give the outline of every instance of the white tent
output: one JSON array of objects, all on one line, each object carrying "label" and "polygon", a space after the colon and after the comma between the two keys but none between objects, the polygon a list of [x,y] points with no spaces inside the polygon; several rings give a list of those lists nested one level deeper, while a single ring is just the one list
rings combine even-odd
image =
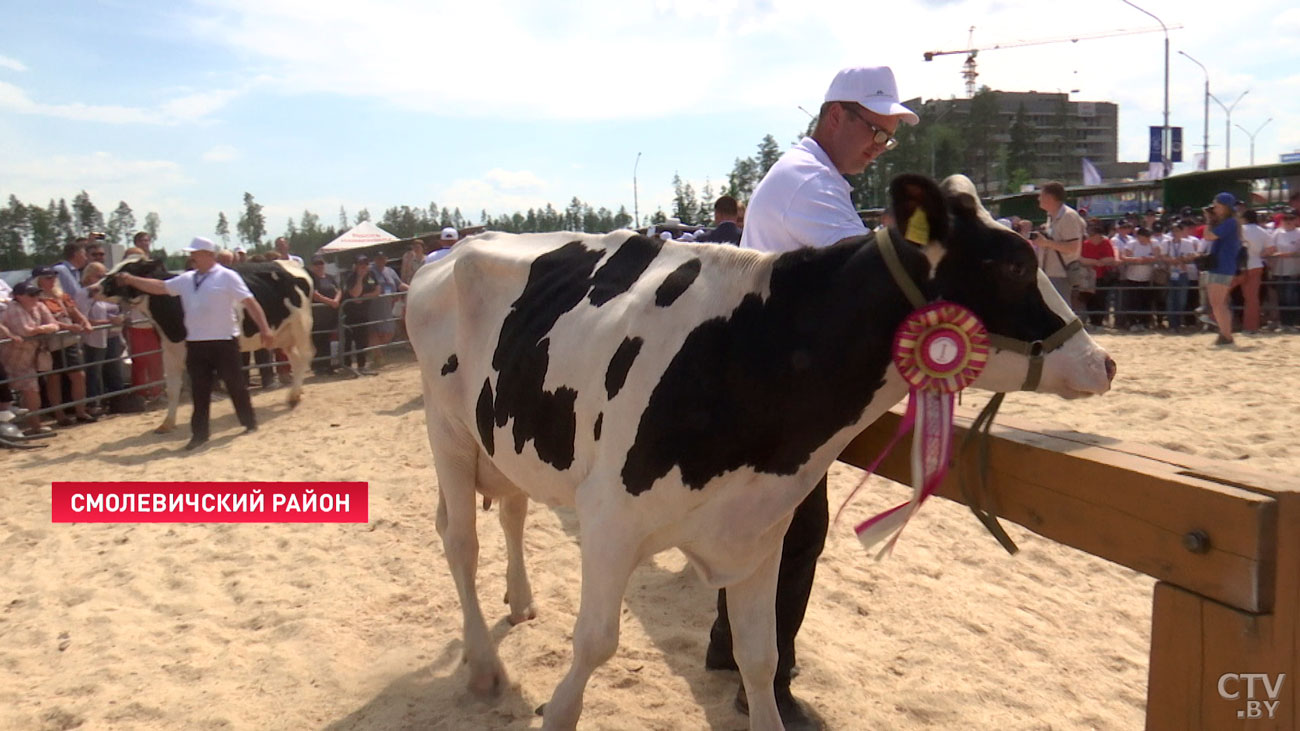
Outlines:
[{"label": "white tent", "polygon": [[381,229],[368,220],[362,222],[318,250],[318,254],[335,254],[358,249],[362,249],[389,242],[398,240],[397,237]]}]

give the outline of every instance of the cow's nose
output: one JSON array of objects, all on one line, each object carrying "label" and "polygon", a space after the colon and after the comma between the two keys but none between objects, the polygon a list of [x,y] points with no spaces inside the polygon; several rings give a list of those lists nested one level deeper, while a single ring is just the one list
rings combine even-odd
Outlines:
[{"label": "cow's nose", "polygon": [[1111,357],[1107,356],[1105,360],[1105,368],[1108,381],[1112,383],[1117,371],[1117,365]]}]

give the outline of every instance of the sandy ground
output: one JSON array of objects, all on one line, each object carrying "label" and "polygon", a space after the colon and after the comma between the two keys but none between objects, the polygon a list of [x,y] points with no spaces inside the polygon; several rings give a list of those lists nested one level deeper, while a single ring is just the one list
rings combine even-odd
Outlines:
[{"label": "sandy ground", "polygon": [[[532,709],[547,699],[568,665],[571,626],[578,599],[578,552],[572,513],[533,505],[526,538],[539,618],[513,629],[505,622],[503,547],[495,516],[482,519],[479,587],[513,683],[494,705],[467,696],[461,654],[459,605],[433,525],[435,482],[425,438],[416,367],[409,361],[388,366],[375,379],[311,381],[302,406],[290,412],[282,390],[254,397],[263,426],[256,437],[241,437],[228,402],[215,404],[213,445],[191,456],[181,451],[189,429],[154,436],[158,413],[120,417],[70,430],[43,451],[0,453],[0,729],[520,729],[540,727]],[[1007,526],[1023,551],[1008,557],[961,506],[935,500],[913,521],[892,560],[876,564],[855,541],[848,526],[905,495],[903,487],[875,479],[829,539],[803,633],[796,691],[817,706],[835,729],[1134,729],[1143,726],[1152,579]],[[1120,366],[1115,389],[1103,398],[1069,403],[1043,395],[1010,396],[1004,413],[1274,470],[1300,470],[1288,423],[1300,406],[1295,384],[1300,337],[1243,337],[1235,350],[1212,350],[1207,337],[1101,336]],[[731,708],[737,674],[704,672],[702,662],[713,598],[674,551],[636,570],[625,603],[621,648],[587,688],[583,729],[742,729],[747,722]],[[51,525],[50,482],[57,479],[368,480],[371,522],[366,525]],[[856,483],[859,472],[837,463],[830,480],[833,509]]]}]

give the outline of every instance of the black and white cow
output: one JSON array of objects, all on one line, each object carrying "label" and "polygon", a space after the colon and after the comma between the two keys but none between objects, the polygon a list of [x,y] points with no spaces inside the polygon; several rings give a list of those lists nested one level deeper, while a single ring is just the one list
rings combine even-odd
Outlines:
[{"label": "black and white cow", "polygon": [[[311,297],[313,289],[312,278],[301,265],[291,261],[277,260],[272,262],[239,264],[232,267],[242,278],[263,310],[274,337],[274,347],[284,350],[291,366],[293,381],[288,397],[289,406],[296,406],[301,398],[303,380],[313,357]],[[102,295],[137,309],[150,317],[159,333],[162,345],[168,407],[165,419],[156,431],[162,433],[174,429],[185,364],[185,330],[183,309],[179,297],[150,295],[118,282],[114,275],[123,271],[141,277],[168,279],[172,277],[160,259],[126,258],[111,270],[101,284]],[[248,352],[263,348],[257,326],[249,315],[242,314],[239,345],[241,351]]]},{"label": "black and white cow", "polygon": [[[890,359],[891,340],[899,323],[913,308],[887,269],[874,233],[826,247],[771,255],[727,246],[676,244],[618,231],[612,234],[483,235],[458,244],[449,256],[417,273],[408,296],[407,327],[421,366],[428,432],[440,489],[437,524],[461,601],[471,691],[490,695],[506,678],[480,608],[476,587],[475,492],[499,500],[508,553],[507,594],[512,624],[534,617],[521,540],[529,498],[577,507],[582,559],[581,603],[573,634],[574,662],[543,711],[545,729],[574,728],[588,677],[617,647],[622,596],[634,565],[658,551],[679,547],[710,587],[726,587],[735,651],[750,705],[751,729],[781,728],[771,684],[777,662],[774,599],[782,538],[794,510],[851,439],[906,395],[907,388]],[[932,238],[925,248],[906,243],[894,229],[904,267],[928,296],[963,303],[979,316],[991,332],[1027,343],[1047,339],[1076,318],[1038,269],[1028,242],[990,219],[966,177],[949,178],[943,190],[927,177],[902,176],[891,185],[893,211],[900,222],[922,210]],[[1046,357],[1038,389],[1071,398],[1108,391],[1115,364],[1081,329]],[[999,391],[1020,390],[1029,370],[1028,356],[996,348],[976,386]]]}]

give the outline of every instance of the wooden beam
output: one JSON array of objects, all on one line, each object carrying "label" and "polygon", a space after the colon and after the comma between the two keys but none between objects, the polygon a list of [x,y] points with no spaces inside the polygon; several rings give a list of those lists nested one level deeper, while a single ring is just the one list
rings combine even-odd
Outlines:
[{"label": "wooden beam", "polygon": [[[999,419],[990,438],[990,499],[998,515],[1056,541],[1080,549],[1244,611],[1269,612],[1274,602],[1277,542],[1276,498],[1265,489],[1244,489],[1235,480],[1219,478],[1213,462],[1180,459],[1187,456],[1167,451],[1157,455],[1150,448],[1069,432],[1052,432],[1013,420]],[[902,416],[891,412],[864,431],[839,457],[843,461],[863,468],[872,462],[897,429]],[[959,477],[962,473],[973,487],[977,480],[974,450],[955,458],[954,467],[940,489],[940,495],[961,503]],[[907,439],[877,469],[879,475],[902,482],[910,482]],[[962,410],[956,422],[958,446],[975,412]],[[1251,480],[1256,486],[1268,481],[1256,473]]]}]

